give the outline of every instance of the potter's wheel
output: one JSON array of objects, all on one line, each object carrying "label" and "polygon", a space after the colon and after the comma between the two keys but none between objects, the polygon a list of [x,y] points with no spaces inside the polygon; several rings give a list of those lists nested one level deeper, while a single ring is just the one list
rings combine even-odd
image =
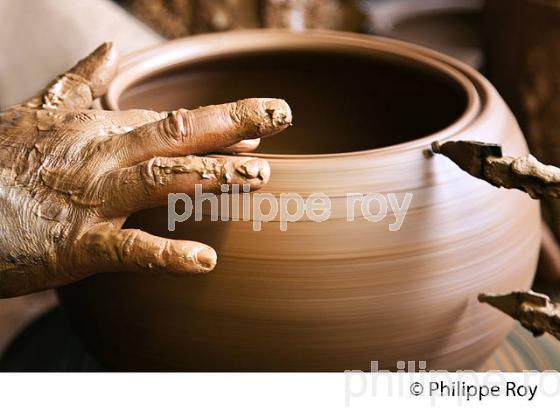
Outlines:
[{"label": "potter's wheel", "polygon": [[[17,337],[0,360],[0,371],[105,371],[89,353],[79,338],[72,330],[62,309],[59,306],[34,322]],[[504,342],[485,363],[480,371],[495,370],[512,372],[527,370],[555,370],[560,371],[560,343],[549,334],[536,338],[517,324]]]},{"label": "potter's wheel", "polygon": [[560,342],[550,335],[546,334],[541,337],[534,338],[531,333],[526,330],[517,324],[502,344],[484,364],[481,368],[480,371],[497,370],[511,372],[520,372],[524,370],[535,370],[539,371],[550,370],[560,370]]}]

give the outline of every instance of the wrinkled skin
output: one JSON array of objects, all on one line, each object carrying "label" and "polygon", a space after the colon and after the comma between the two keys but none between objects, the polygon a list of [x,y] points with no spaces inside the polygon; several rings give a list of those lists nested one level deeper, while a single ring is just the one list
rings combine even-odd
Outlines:
[{"label": "wrinkled skin", "polygon": [[236,152],[252,149],[259,143],[256,139],[279,132],[291,124],[291,111],[285,101],[272,99],[250,99],[228,104],[164,113],[142,110],[114,112],[89,109],[95,99],[104,93],[117,68],[119,54],[111,44],[104,44],[68,72],[56,79],[40,96],[0,113],[0,297],[9,297],[63,285],[102,271],[132,271],[174,274],[204,273],[213,269],[217,259],[215,250],[201,243],[156,237],[139,230],[121,228],[129,214],[140,209],[166,204],[168,192],[193,193],[195,184],[200,183],[205,191],[218,191],[222,183],[248,184],[255,190],[267,182],[270,174],[268,165],[264,160],[245,157],[199,157],[192,155],[219,151]]}]

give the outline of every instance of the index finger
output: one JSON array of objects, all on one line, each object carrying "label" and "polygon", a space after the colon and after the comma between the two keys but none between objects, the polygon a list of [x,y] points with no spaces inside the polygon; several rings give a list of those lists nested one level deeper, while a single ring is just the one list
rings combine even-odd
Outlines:
[{"label": "index finger", "polygon": [[104,142],[106,152],[111,152],[121,166],[129,166],[157,156],[168,157],[214,152],[237,143],[242,140],[266,137],[279,132],[291,125],[292,117],[290,107],[284,100],[267,98],[253,98],[226,104],[204,107],[193,110],[181,110],[170,113],[167,118],[147,124],[124,134],[116,135]]}]

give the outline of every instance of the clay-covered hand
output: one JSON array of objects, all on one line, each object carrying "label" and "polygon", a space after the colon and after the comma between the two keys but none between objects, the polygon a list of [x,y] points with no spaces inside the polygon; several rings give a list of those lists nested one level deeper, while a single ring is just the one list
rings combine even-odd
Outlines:
[{"label": "clay-covered hand", "polygon": [[275,99],[249,99],[228,104],[165,113],[143,110],[115,112],[89,109],[95,99],[104,93],[117,68],[119,54],[111,44],[104,44],[66,73],[58,78],[38,97],[0,113],[0,297],[10,297],[66,284],[102,271],[141,271],[176,274],[200,273],[212,270],[216,263],[216,252],[202,243],[156,237],[139,230],[121,228],[129,213],[166,203],[168,192],[193,193],[195,184],[201,184],[204,191],[219,191],[221,183],[248,184],[255,190],[269,179],[269,166],[264,160],[245,157],[198,157],[192,155],[214,152],[227,146],[230,151],[250,149],[256,144],[241,141],[271,135],[287,127],[291,122],[290,109],[284,101]]}]

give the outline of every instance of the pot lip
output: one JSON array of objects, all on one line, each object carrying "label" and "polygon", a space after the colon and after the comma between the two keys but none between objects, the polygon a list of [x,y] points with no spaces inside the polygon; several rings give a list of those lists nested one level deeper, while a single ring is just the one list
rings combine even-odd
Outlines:
[{"label": "pot lip", "polygon": [[447,141],[456,136],[482,114],[482,102],[487,100],[479,95],[478,88],[484,86],[484,78],[478,72],[467,65],[449,56],[430,49],[403,41],[370,35],[322,30],[308,30],[297,32],[281,29],[252,29],[197,35],[168,41],[127,55],[123,60],[116,75],[102,100],[103,107],[112,110],[119,110],[118,99],[126,89],[142,80],[158,73],[182,66],[187,62],[192,63],[243,52],[302,49],[349,50],[370,55],[375,52],[433,70],[457,83],[465,91],[467,103],[464,111],[457,119],[446,127],[434,133],[405,142],[366,150],[341,152],[324,154],[284,154],[246,153],[238,155],[263,158],[271,160],[332,159],[347,157],[387,155],[407,151],[428,148],[432,141]]}]

